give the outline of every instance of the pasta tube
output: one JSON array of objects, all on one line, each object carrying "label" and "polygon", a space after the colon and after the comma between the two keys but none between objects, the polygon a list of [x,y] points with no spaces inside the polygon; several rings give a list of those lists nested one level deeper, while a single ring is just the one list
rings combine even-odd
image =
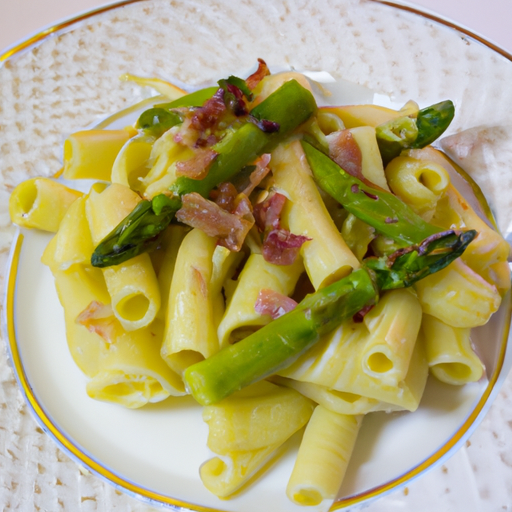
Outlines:
[{"label": "pasta tube", "polygon": [[130,138],[131,134],[126,130],[87,130],[74,133],[68,137],[64,143],[64,171],[63,176],[67,179],[93,179],[107,181],[111,180],[112,167],[117,156],[123,146]]},{"label": "pasta tube", "polygon": [[346,128],[352,128],[362,126],[376,127],[391,120],[410,115],[416,116],[420,107],[413,101],[409,102],[399,111],[376,105],[351,105],[335,107],[321,107],[320,110],[323,113],[330,113],[334,114],[342,120]]},{"label": "pasta tube", "polygon": [[333,390],[317,384],[276,376],[271,376],[271,381],[277,384],[286,386],[296,390],[308,398],[330,410],[339,414],[356,415],[366,414],[370,412],[381,411],[389,412],[393,411],[404,410],[399,406],[383,402],[375,399],[352,393]]},{"label": "pasta tube", "polygon": [[469,328],[462,328],[452,327],[429,315],[424,315],[422,326],[425,337],[426,356],[431,373],[440,381],[454,385],[461,385],[471,382],[476,382],[483,376],[484,366],[471,345]]},{"label": "pasta tube", "polygon": [[296,504],[311,506],[320,504],[325,499],[334,499],[340,487],[347,469],[362,421],[362,416],[338,414],[320,405],[315,409],[305,431],[291,476],[288,483],[286,492],[289,499]]},{"label": "pasta tube", "polygon": [[56,232],[67,210],[74,201],[83,194],[78,191],[71,189],[52,179],[44,178],[33,178],[20,183],[11,194],[9,201],[9,211],[12,222],[20,226],[30,228],[36,228],[51,232]]},{"label": "pasta tube", "polygon": [[437,318],[445,323],[454,327],[469,328],[484,325],[493,313],[497,311],[501,303],[501,297],[496,287],[487,282],[463,262],[459,258],[442,270],[425,278],[414,285],[424,312]]},{"label": "pasta tube", "polygon": [[94,248],[85,212],[86,196],[76,199],[71,205],[60,224],[59,229],[55,237],[55,246],[53,258],[55,263],[60,270],[65,270],[74,264],[90,265],[90,260],[92,252]]},{"label": "pasta tube", "polygon": [[393,159],[386,167],[386,176],[392,191],[415,211],[419,215],[426,221],[431,221],[435,211],[437,203],[447,188],[450,183],[450,178],[446,170],[440,165],[432,161],[420,160],[405,156],[400,156]]},{"label": "pasta tube", "polygon": [[173,184],[177,177],[175,165],[177,161],[183,161],[191,158],[195,153],[189,148],[174,141],[174,137],[177,131],[170,129],[161,136],[154,144],[152,148],[148,163],[150,167],[143,179],[141,180],[140,187],[144,192],[145,197],[150,199],[167,190]]},{"label": "pasta tube", "polygon": [[387,292],[378,303],[364,318],[364,323],[370,333],[363,348],[362,361],[363,370],[369,375],[391,385],[396,385],[405,378],[408,372],[411,357],[421,325],[422,313],[421,307],[414,294],[404,288]]},{"label": "pasta tube", "polygon": [[[141,328],[150,324],[156,316],[160,307],[160,293],[157,279],[149,255],[144,253],[121,264],[103,269],[103,273],[112,301],[112,307],[115,315],[121,323],[124,329],[129,331]],[[86,212],[93,241],[95,245],[131,211],[140,200],[139,196],[128,188],[119,184],[112,184],[102,192],[92,191],[86,203]]]},{"label": "pasta tube", "polygon": [[366,179],[383,189],[390,191],[384,170],[381,154],[378,146],[374,127],[368,126],[362,126],[349,129],[361,151],[362,157],[362,167],[361,172]]},{"label": "pasta tube", "polygon": [[67,344],[71,355],[76,365],[86,376],[91,377],[97,374],[100,369],[101,354],[106,350],[105,341],[95,333],[88,330],[84,326],[77,323],[76,319],[94,300],[108,305],[110,298],[103,277],[98,270],[91,267],[87,268],[82,265],[74,265],[67,270],[61,270],[54,258],[56,241],[54,237],[43,254],[42,262],[50,267],[54,276],[57,293],[64,312]]},{"label": "pasta tube", "polygon": [[292,389],[282,388],[268,382],[262,381],[247,388],[216,404],[205,407],[203,411],[203,419],[209,426],[208,446],[217,456],[204,463],[200,469],[200,475],[204,484],[211,492],[220,497],[226,497],[234,493],[243,485],[269,460],[276,454],[276,450],[290,437],[307,423],[314,409],[313,403]]},{"label": "pasta tube", "polygon": [[443,226],[449,222],[453,225],[475,229],[479,234],[468,247],[461,258],[469,267],[491,284],[496,286],[502,295],[510,288],[510,272],[507,261],[511,250],[509,245],[503,237],[480,218],[471,206],[451,184],[447,189],[444,197],[439,203],[433,221]]},{"label": "pasta tube", "polygon": [[360,264],[355,256],[350,250],[330,217],[318,191],[299,141],[295,141],[288,145],[281,146],[273,152],[270,164],[273,172],[276,187],[284,193],[289,199],[283,211],[282,220],[293,234],[308,236],[311,240],[302,245],[301,252],[306,270],[311,281],[316,290],[326,286],[349,274],[353,270],[359,268]]},{"label": "pasta tube", "polygon": [[410,359],[407,375],[402,381],[392,385],[370,375],[363,370],[362,360],[363,350],[369,336],[366,326],[348,321],[340,326],[336,331],[323,337],[322,341],[301,357],[287,369],[279,371],[278,375],[303,382],[307,382],[319,385],[331,390],[369,398],[412,411],[416,410],[419,405],[426,383],[428,374],[428,368],[425,357],[423,340],[420,332]]},{"label": "pasta tube", "polygon": [[112,345],[108,350],[102,351],[100,359],[100,371],[89,380],[86,386],[86,391],[91,398],[116,403],[128,408],[138,408],[150,403],[162,401],[171,395],[180,396],[186,393],[180,376],[170,369],[161,358],[159,353],[163,329],[163,323],[157,320],[150,326],[129,332],[121,331]]},{"label": "pasta tube", "polygon": [[[79,263],[71,265],[65,270],[61,269],[60,262],[56,260],[59,235],[69,232],[63,225],[64,232],[56,235],[51,241],[44,252],[42,260],[53,272],[59,298],[64,310],[67,342],[72,358],[83,373],[91,379],[86,386],[88,394],[94,398],[120,404],[129,407],[139,407],[149,402],[155,402],[166,398],[170,395],[185,395],[182,379],[170,369],[161,358],[159,352],[162,336],[162,327],[157,323],[146,328],[131,332],[126,332],[114,316],[110,307],[110,297],[101,270]],[[77,221],[83,214],[80,208],[69,209],[69,216],[75,213]],[[90,236],[86,224],[82,236]],[[79,242],[78,238],[71,238],[69,243]],[[70,247],[70,253],[75,252]]]},{"label": "pasta tube", "polygon": [[167,313],[170,291],[179,249],[183,240],[189,230],[184,226],[175,224],[168,227],[167,231],[163,235],[161,244],[162,246],[158,252],[159,264],[155,266],[155,255],[152,260],[157,276],[160,291],[161,301],[161,306],[157,314],[158,318],[164,321]]},{"label": "pasta tube", "polygon": [[136,190],[141,189],[141,180],[148,174],[148,161],[150,157],[153,145],[153,139],[142,134],[131,138],[124,144],[113,163],[110,181],[121,184]]},{"label": "pasta tube", "polygon": [[[449,184],[443,196],[438,202],[432,223],[445,228],[454,227],[475,229],[479,234],[473,241],[462,256],[462,260],[489,283],[496,286],[502,295],[510,288],[510,271],[507,260],[510,253],[510,247],[505,239],[476,213],[471,204],[466,201],[453,185]],[[457,171],[444,154],[430,147],[419,150],[408,150],[407,155],[415,159],[430,161],[442,166],[450,173],[457,174]]]},{"label": "pasta tube", "polygon": [[218,335],[221,348],[244,338],[262,326],[268,324],[271,320],[270,316],[261,314],[255,311],[255,305],[260,291],[267,288],[288,296],[293,293],[296,284],[304,268],[301,259],[297,258],[292,265],[279,266],[267,262],[261,254],[251,254],[239,276],[238,283],[232,298],[229,302],[223,318],[218,328]]},{"label": "pasta tube", "polygon": [[216,244],[216,238],[210,237],[198,229],[193,229],[185,237],[178,251],[170,292],[166,317],[166,329],[161,349],[161,356],[172,369],[180,375],[188,366],[211,356],[219,350],[219,344],[214,317],[213,299],[210,284],[213,264],[212,259]]},{"label": "pasta tube", "polygon": [[[213,254],[213,262],[212,274],[210,284],[213,301],[214,313],[214,319],[217,330],[225,312],[225,304],[224,295],[226,298],[226,302],[229,302],[232,296],[228,290],[229,284],[233,284],[233,287],[236,288],[236,282],[231,278],[235,272],[237,267],[244,257],[243,251],[237,252],[231,251],[225,247],[217,245]],[[219,336],[219,343],[221,338]]]}]

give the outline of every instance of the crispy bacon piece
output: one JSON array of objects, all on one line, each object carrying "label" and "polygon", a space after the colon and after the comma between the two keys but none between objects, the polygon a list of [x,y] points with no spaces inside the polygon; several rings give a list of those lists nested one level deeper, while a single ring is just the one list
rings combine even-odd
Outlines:
[{"label": "crispy bacon piece", "polygon": [[229,94],[224,93],[224,100],[227,108],[232,111],[235,116],[240,117],[248,114],[247,104],[246,106],[244,94],[240,88],[232,84],[227,83],[226,85],[227,93]]},{"label": "crispy bacon piece", "polygon": [[292,310],[297,306],[297,302],[291,298],[274,290],[265,288],[265,289],[260,290],[254,308],[256,312],[265,315],[270,315],[272,319],[276,319],[288,312]]},{"label": "crispy bacon piece", "polygon": [[260,203],[256,204],[254,208],[254,213],[256,224],[260,231],[264,232],[274,228],[280,228],[280,216],[287,198],[283,194],[275,193]]},{"label": "crispy bacon piece", "polygon": [[209,99],[205,102],[203,106],[196,109],[191,119],[191,127],[200,132],[212,127],[216,124],[220,116],[226,109],[224,101],[224,91],[220,87],[219,90]]},{"label": "crispy bacon piece", "polygon": [[233,212],[235,205],[235,200],[238,194],[237,190],[233,184],[229,182],[225,182],[218,186],[218,187],[214,194],[210,194],[210,197],[214,196],[214,202],[218,205],[223,209],[229,212]]},{"label": "crispy bacon piece", "polygon": [[176,218],[180,221],[192,227],[200,229],[210,236],[215,236],[220,238],[219,243],[232,251],[239,252],[247,234],[254,223],[254,220],[248,220],[246,214],[242,217],[237,214],[228,212],[215,203],[204,198],[199,193],[194,193],[182,195],[182,206],[176,214]]},{"label": "crispy bacon piece", "polygon": [[254,124],[262,131],[266,133],[274,133],[278,131],[280,127],[279,123],[264,119],[259,119],[249,114],[246,119]]},{"label": "crispy bacon piece", "polygon": [[366,314],[372,309],[373,309],[374,305],[370,305],[364,307],[358,312],[354,315],[353,314],[353,319],[354,323],[362,323]]},{"label": "crispy bacon piece", "polygon": [[311,239],[305,236],[292,234],[287,229],[273,229],[266,234],[262,249],[262,253],[265,260],[276,265],[289,265],[294,262],[303,244]]},{"label": "crispy bacon piece", "polygon": [[270,75],[270,72],[268,67],[264,60],[259,58],[258,61],[258,69],[246,79],[246,84],[250,90],[254,90],[255,88],[264,77]]},{"label": "crispy bacon piece", "polygon": [[181,161],[176,163],[176,176],[185,176],[192,179],[200,180],[206,177],[208,173],[210,165],[219,154],[210,148],[200,148],[195,150],[195,155],[187,161]]},{"label": "crispy bacon piece", "polygon": [[253,163],[256,167],[254,171],[250,174],[249,178],[249,182],[242,191],[244,195],[249,196],[252,192],[261,182],[267,175],[270,171],[269,165],[271,158],[271,154],[263,154]]},{"label": "crispy bacon piece", "polygon": [[245,194],[242,193],[237,195],[235,199],[234,208],[231,213],[232,213],[251,222],[254,226],[255,220],[253,214],[253,210],[252,205],[249,199]]},{"label": "crispy bacon piece", "polygon": [[293,263],[299,252],[302,245],[311,239],[305,236],[292,234],[288,230],[281,228],[280,217],[287,197],[279,193],[275,193],[264,201],[254,206],[254,216],[258,229],[264,233],[262,252],[265,260],[276,265],[289,265]]},{"label": "crispy bacon piece", "polygon": [[330,133],[326,138],[327,138],[329,145],[329,156],[343,169],[348,173],[353,176],[364,181],[364,177],[362,173],[362,154],[358,145],[351,132],[348,129]]},{"label": "crispy bacon piece", "polygon": [[75,322],[86,327],[90,332],[95,333],[102,337],[107,343],[113,343],[119,335],[122,328],[118,320],[114,315],[111,305],[105,305],[98,301],[93,301],[76,317]]}]

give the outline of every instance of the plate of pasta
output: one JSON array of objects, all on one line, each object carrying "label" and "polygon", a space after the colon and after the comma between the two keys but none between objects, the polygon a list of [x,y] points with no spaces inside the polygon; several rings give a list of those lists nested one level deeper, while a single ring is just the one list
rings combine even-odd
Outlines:
[{"label": "plate of pasta", "polygon": [[[8,349],[22,392],[41,426],[77,462],[119,489],[146,502],[176,510],[339,510],[375,499],[424,473],[453,453],[480,423],[510,368],[510,242],[512,214],[504,189],[511,179],[490,163],[511,152],[506,107],[490,120],[492,79],[488,96],[474,89],[481,66],[500,83],[512,75],[510,59],[419,16],[384,5],[346,0],[296,12],[279,3],[269,20],[255,3],[218,16],[193,3],[131,2],[76,21],[72,28],[12,58],[0,71],[19,88],[18,77],[40,77],[42,95],[55,96],[52,126],[41,132],[33,102],[19,115],[22,86],[11,114],[24,116],[35,143],[25,156],[11,149],[10,159],[31,171],[18,177],[9,199],[9,214],[17,229],[10,255],[5,314]],[[412,70],[394,48],[374,56],[375,41],[411,37],[410,56],[440,47]],[[327,22],[335,13],[345,28],[344,53],[334,57],[335,48],[319,57],[311,48],[337,44],[339,26]],[[258,37],[259,30],[298,44],[302,51],[295,55]],[[318,29],[307,43],[291,27]],[[254,17],[247,36],[232,21]],[[243,59],[223,50],[236,40]],[[444,70],[442,79],[428,72],[434,63]],[[471,77],[469,85],[454,77],[458,69]],[[171,38],[166,29],[170,23],[183,33]],[[145,34],[140,47],[134,47],[134,34]],[[171,47],[179,57],[162,60]],[[385,64],[396,63],[394,75]],[[49,58],[49,75],[42,70]]]}]

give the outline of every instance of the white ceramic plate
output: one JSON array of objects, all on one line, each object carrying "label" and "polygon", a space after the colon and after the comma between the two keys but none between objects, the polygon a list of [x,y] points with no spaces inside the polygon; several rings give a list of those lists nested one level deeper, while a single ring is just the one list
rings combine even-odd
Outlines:
[{"label": "white ceramic plate", "polygon": [[[411,98],[423,106],[448,97],[456,103],[458,113],[450,131],[487,124],[503,125],[511,117],[512,92],[504,87],[512,81],[512,63],[505,57],[455,31],[415,15],[383,5],[349,0],[321,3],[247,2],[234,8],[229,2],[169,2],[149,0],[134,3],[76,21],[56,36],[13,56],[0,71],[0,105],[11,130],[5,147],[2,172],[14,183],[32,175],[57,172],[62,134],[72,132],[145,96],[135,85],[119,83],[116,77],[125,72],[148,76],[179,77],[182,82],[197,85],[234,73],[244,74],[260,56],[273,66],[328,71],[377,91],[400,104]],[[63,318],[49,270],[38,261],[49,236],[25,230],[16,236],[11,255],[4,318],[12,361],[20,386],[39,423],[70,456],[123,490],[151,503],[195,509],[245,512],[302,510],[290,503],[284,493],[298,439],[290,440],[282,457],[257,483],[227,502],[216,499],[204,489],[198,477],[198,468],[209,456],[200,408],[189,398],[172,399],[134,411],[90,400],[85,393],[85,380],[72,361],[65,342]],[[407,482],[437,464],[464,442],[488,409],[512,363],[507,349],[511,308],[509,296],[488,325],[475,331],[473,339],[487,367],[487,378],[476,384],[454,389],[431,380],[419,410],[413,414],[373,414],[365,420],[339,498],[332,508],[338,509],[375,498]],[[324,503],[312,510],[328,510],[332,504]],[[500,197],[490,197],[491,205]]]}]

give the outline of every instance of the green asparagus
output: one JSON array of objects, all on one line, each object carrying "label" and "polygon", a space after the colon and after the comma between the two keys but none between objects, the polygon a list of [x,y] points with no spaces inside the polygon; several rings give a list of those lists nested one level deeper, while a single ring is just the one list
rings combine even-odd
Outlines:
[{"label": "green asparagus", "polygon": [[357,178],[347,173],[337,164],[326,155],[303,140],[302,144],[310,167],[319,186],[341,204],[346,210],[373,227],[379,233],[393,239],[404,246],[419,243],[423,240],[441,231],[441,229],[426,222],[407,205],[394,195],[382,189],[375,189],[367,185]]},{"label": "green asparagus", "polygon": [[319,340],[321,334],[333,329],[342,321],[351,317],[365,306],[376,302],[378,294],[370,275],[366,270],[360,269],[341,280],[307,297],[294,309],[241,341],[222,350],[212,357],[191,366],[185,371],[184,378],[187,388],[200,404],[205,405],[217,402],[238,390],[269,375],[290,364]]},{"label": "green asparagus", "polygon": [[[195,191],[206,197],[213,188],[223,182],[228,181],[246,165],[250,163],[258,156],[275,148],[277,144],[313,115],[316,110],[316,103],[310,92],[302,87],[294,79],[287,82],[251,111],[251,116],[258,120],[266,120],[279,124],[279,131],[267,134],[254,124],[249,122],[228,131],[224,138],[211,148],[219,154],[211,165],[207,176],[202,181],[180,176],[171,187],[172,196],[166,203],[164,194],[157,196],[151,201],[142,201],[96,248],[91,259],[92,266],[105,267],[121,263],[147,250],[156,236],[164,230],[172,220],[175,212],[181,207],[181,196]],[[163,215],[156,215],[154,201],[166,204]]]},{"label": "green asparagus", "polygon": [[432,236],[421,243],[400,251],[386,258],[365,260],[361,269],[323,289],[308,296],[293,310],[273,321],[241,341],[222,350],[212,357],[191,366],[184,372],[184,379],[188,390],[200,404],[205,405],[217,402],[242,388],[266,377],[291,364],[302,354],[316,343],[322,335],[333,330],[345,320],[349,319],[363,309],[373,305],[378,301],[379,291],[411,286],[414,282],[442,269],[459,256],[476,235],[476,231],[456,232],[452,230]]},{"label": "green asparagus", "polygon": [[376,128],[376,136],[384,165],[400,154],[403,149],[418,148],[422,148],[430,144],[440,137],[448,127],[453,119],[455,112],[454,105],[449,99],[423,109],[419,111],[416,119],[406,116],[386,122]]}]

